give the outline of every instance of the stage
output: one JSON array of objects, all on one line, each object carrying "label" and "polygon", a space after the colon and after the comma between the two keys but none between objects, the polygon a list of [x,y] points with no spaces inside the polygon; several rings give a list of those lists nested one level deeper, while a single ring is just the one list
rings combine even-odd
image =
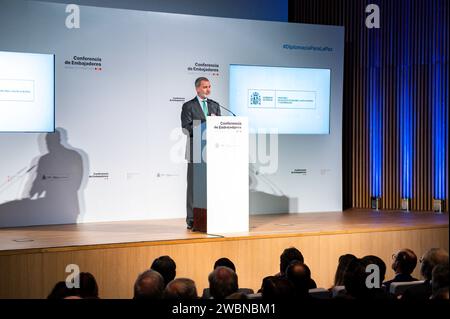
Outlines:
[{"label": "stage", "polygon": [[[149,267],[153,259],[161,255],[169,255],[177,262],[177,277],[186,277],[194,279],[199,293],[208,285],[207,277],[216,259],[224,256],[230,258],[236,265],[240,287],[259,289],[262,279],[279,271],[279,256],[285,247],[294,246],[300,249],[319,287],[328,288],[332,283],[339,256],[346,253],[352,253],[359,257],[370,254],[380,256],[387,265],[387,279],[394,275],[390,267],[392,254],[401,248],[412,248],[419,257],[429,248],[436,247],[449,248],[448,215],[425,212],[410,213],[393,211],[375,211],[354,209],[340,212],[264,215],[250,215],[250,230],[244,233],[228,234],[205,234],[188,231],[183,219],[117,222],[46,226],[0,229],[0,298],[45,298],[55,283],[68,275],[65,271],[67,264],[77,264],[81,271],[92,272],[97,279],[101,298],[131,298],[134,281],[139,273]],[[419,277],[418,266],[414,274]]]}]

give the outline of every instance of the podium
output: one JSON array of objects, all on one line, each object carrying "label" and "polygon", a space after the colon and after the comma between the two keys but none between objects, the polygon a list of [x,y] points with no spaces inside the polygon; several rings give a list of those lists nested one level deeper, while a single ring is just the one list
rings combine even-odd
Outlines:
[{"label": "podium", "polygon": [[194,229],[211,234],[246,232],[249,230],[249,175],[248,168],[249,148],[248,121],[247,117],[217,116],[208,116],[206,121],[193,127],[193,160],[194,164],[193,173],[193,195]]}]

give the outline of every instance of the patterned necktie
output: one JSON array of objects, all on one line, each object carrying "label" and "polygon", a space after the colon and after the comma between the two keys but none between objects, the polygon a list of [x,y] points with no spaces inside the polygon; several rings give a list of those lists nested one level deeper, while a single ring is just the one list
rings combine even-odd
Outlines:
[{"label": "patterned necktie", "polygon": [[208,114],[208,110],[206,102],[206,100],[202,100],[203,107],[203,111],[206,117]]}]

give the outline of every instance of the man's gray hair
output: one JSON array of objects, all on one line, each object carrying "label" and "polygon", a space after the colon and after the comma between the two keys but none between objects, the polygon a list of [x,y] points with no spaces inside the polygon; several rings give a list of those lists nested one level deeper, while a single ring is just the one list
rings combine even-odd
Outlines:
[{"label": "man's gray hair", "polygon": [[444,249],[440,248],[432,248],[423,255],[422,259],[422,263],[420,271],[423,277],[427,280],[432,280],[432,271],[434,267],[440,264],[449,264],[449,256],[448,252]]},{"label": "man's gray hair", "polygon": [[157,272],[153,270],[147,270],[138,276],[135,283],[134,288],[134,299],[161,299],[164,288],[164,280],[162,276]]},{"label": "man's gray hair", "polygon": [[195,87],[199,87],[202,81],[208,81],[209,83],[209,79],[205,77],[198,77],[195,81]]},{"label": "man's gray hair", "polygon": [[238,291],[238,278],[235,272],[231,269],[227,267],[223,266],[218,266],[214,271],[210,273],[208,278],[209,282],[209,286],[211,295],[214,299],[223,299],[230,295],[230,294],[234,293]]},{"label": "man's gray hair", "polygon": [[164,299],[174,300],[179,299],[198,299],[197,291],[195,283],[192,279],[186,278],[177,278],[168,283],[164,291],[163,296]]}]

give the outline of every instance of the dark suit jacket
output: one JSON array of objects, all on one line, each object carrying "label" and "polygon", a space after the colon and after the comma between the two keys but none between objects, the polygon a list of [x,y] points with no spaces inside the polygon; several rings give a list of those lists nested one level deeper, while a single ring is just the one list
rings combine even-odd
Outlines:
[{"label": "dark suit jacket", "polygon": [[[193,130],[194,120],[198,120],[202,123],[206,121],[206,117],[200,104],[197,97],[192,98],[194,99],[188,101],[184,103],[182,107],[181,118],[181,125],[183,129],[184,134],[188,135],[189,138],[187,139],[185,156],[186,160],[191,161],[193,157],[191,151],[193,143]],[[218,103],[208,98],[207,101],[208,112],[208,116],[212,115],[221,116],[220,108]]]}]

